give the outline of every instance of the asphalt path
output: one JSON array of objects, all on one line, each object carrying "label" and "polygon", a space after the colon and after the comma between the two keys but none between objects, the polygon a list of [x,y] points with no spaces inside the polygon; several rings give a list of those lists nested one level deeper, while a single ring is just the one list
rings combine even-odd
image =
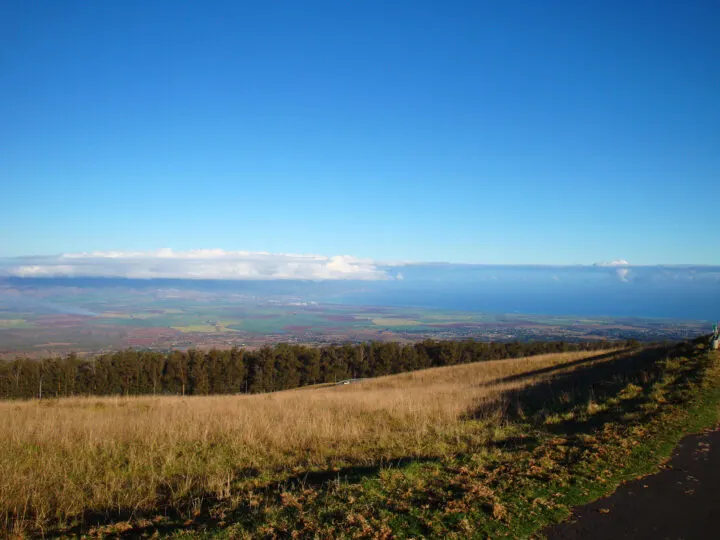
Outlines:
[{"label": "asphalt path", "polygon": [[720,539],[720,429],[703,434],[690,436],[682,440],[670,461],[663,465],[658,473],[623,484],[614,494],[587,505],[575,509],[571,518],[565,522],[547,529],[542,533],[552,540],[591,539],[636,539],[669,540]]}]

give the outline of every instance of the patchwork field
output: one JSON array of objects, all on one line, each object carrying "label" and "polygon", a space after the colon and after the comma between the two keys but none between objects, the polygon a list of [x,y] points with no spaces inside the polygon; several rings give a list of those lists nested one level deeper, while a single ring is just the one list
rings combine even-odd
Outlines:
[{"label": "patchwork field", "polygon": [[13,289],[0,286],[0,358],[12,358],[19,354],[36,357],[62,353],[94,354],[126,347],[139,347],[159,350],[262,345],[281,342],[313,344],[368,341],[392,341],[408,342],[426,339],[540,340],[557,339],[572,341],[606,339],[663,340],[693,337],[707,330],[708,325],[702,322],[656,319],[580,318],[541,315],[493,314],[408,307],[380,307],[321,303],[289,295],[266,298],[237,294],[180,289],[79,288],[59,287]]}]

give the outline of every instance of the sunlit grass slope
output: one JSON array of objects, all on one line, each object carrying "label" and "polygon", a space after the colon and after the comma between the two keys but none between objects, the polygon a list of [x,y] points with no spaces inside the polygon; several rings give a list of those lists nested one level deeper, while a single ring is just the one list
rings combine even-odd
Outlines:
[{"label": "sunlit grass slope", "polygon": [[614,353],[589,352],[549,355],[438,368],[373,379],[354,384],[248,396],[104,398],[69,398],[54,401],[0,402],[0,531],[20,527],[38,531],[49,525],[68,524],[89,511],[127,511],[152,512],[159,508],[180,507],[202,503],[201,498],[228,499],[238,490],[312,470],[324,470],[353,465],[376,465],[403,458],[442,456],[462,452],[477,452],[504,427],[502,393],[572,369],[585,358],[604,361]]}]

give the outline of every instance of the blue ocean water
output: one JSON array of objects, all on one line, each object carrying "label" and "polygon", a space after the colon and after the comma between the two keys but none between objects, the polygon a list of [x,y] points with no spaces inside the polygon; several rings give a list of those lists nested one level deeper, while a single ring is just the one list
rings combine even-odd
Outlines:
[{"label": "blue ocean water", "polygon": [[364,290],[336,296],[333,301],[355,305],[406,306],[494,313],[506,313],[593,316],[640,317],[703,320],[707,321],[720,319],[720,288],[711,286],[695,286],[687,284],[661,287],[589,286],[576,286],[566,287],[542,285],[489,286],[485,284],[466,283],[459,285],[425,283],[421,285],[387,287],[368,287]]},{"label": "blue ocean water", "polygon": [[707,321],[720,319],[720,266],[637,266],[623,265],[563,266],[524,266],[419,264],[389,268],[396,279],[369,284],[361,290],[355,290],[338,296],[333,300],[360,305],[409,306],[493,313],[502,313],[688,319]]}]

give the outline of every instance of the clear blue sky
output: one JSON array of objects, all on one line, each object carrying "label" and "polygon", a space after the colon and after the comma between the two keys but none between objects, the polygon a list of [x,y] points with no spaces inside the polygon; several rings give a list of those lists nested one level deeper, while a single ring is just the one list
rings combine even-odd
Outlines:
[{"label": "clear blue sky", "polygon": [[4,0],[0,12],[0,257],[75,251],[216,248],[300,253],[349,254],[373,259],[494,263],[589,263],[622,258],[634,263],[720,263],[720,37],[720,1],[546,1],[300,1],[116,2]]}]

